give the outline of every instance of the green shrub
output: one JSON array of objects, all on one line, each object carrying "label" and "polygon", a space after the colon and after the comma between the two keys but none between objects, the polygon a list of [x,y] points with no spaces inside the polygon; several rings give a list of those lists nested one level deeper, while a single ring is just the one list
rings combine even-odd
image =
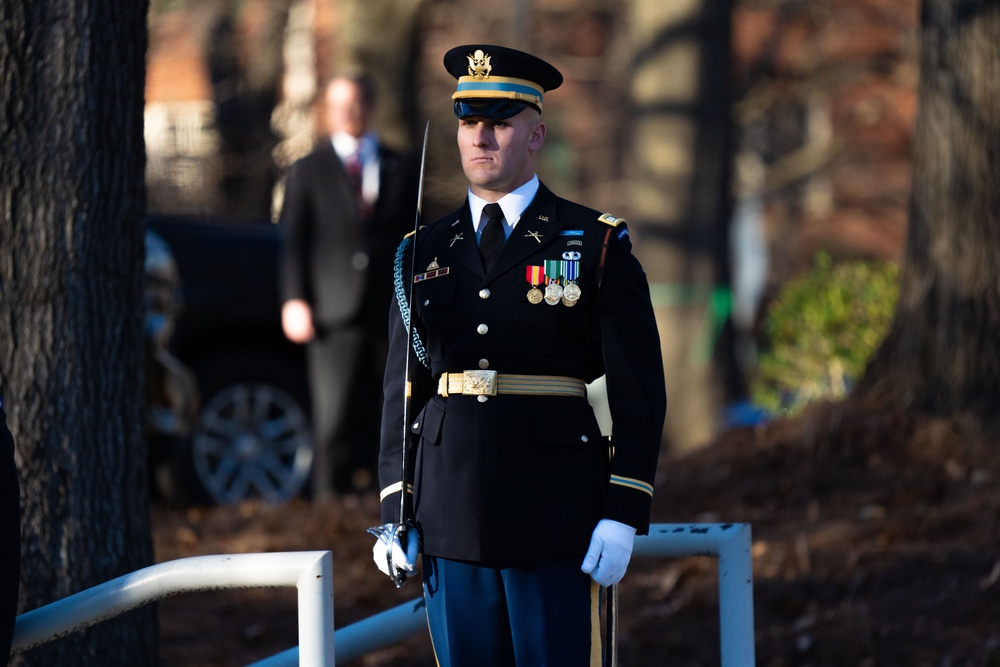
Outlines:
[{"label": "green shrub", "polygon": [[842,398],[863,372],[868,361],[886,334],[894,312],[898,294],[898,265],[894,263],[857,261],[834,263],[828,253],[817,253],[814,269],[786,285],[768,309],[764,321],[766,340],[758,361],[757,375],[751,387],[752,400],[771,413],[794,413],[816,398]]}]

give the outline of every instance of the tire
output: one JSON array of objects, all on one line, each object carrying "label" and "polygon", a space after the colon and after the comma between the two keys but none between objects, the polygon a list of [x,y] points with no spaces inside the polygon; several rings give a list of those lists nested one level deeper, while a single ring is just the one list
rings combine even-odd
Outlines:
[{"label": "tire", "polygon": [[312,459],[312,443],[304,369],[270,351],[257,349],[232,350],[194,366],[201,390],[202,406],[196,419],[190,441],[189,459],[196,485],[208,500],[217,504],[231,504],[251,499],[259,499],[274,503],[286,502],[299,495],[308,483]]}]

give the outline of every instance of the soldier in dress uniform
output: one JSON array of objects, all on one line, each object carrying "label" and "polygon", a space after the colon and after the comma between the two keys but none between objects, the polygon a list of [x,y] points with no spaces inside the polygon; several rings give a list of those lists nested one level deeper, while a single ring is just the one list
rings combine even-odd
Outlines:
[{"label": "soldier in dress uniform", "polygon": [[[625,220],[557,197],[538,180],[533,160],[544,142],[543,95],[562,84],[561,72],[538,57],[496,45],[466,45],[448,51],[443,62],[458,81],[453,100],[458,123],[457,140],[469,189],[459,209],[404,239],[396,258],[397,304],[391,317],[380,462],[383,531],[372,552],[377,566],[390,577],[414,571],[419,541],[430,634],[441,667],[473,665],[600,665],[600,589],[617,583],[626,571],[635,535],[647,532],[666,401],[659,340],[645,274],[633,254]],[[586,398],[586,384],[605,374],[613,428],[613,455]],[[400,470],[408,354],[412,411],[407,470]],[[392,527],[399,519],[403,492],[415,526],[400,542]],[[406,302],[412,280],[412,304]]]}]

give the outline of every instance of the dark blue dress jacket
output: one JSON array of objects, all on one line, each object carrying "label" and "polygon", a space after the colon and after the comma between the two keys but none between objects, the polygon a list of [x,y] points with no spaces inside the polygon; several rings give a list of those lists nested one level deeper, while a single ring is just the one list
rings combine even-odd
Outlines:
[{"label": "dark blue dress jacket", "polygon": [[[404,303],[390,315],[390,348],[385,379],[380,464],[383,522],[399,521],[406,354],[414,354],[402,316],[411,275],[430,274],[413,285],[413,321],[424,361],[412,356],[407,491],[425,554],[482,564],[584,556],[596,522],[605,517],[634,526],[641,535],[648,531],[653,483],[667,406],[659,339],[646,277],[632,250],[624,221],[557,197],[542,184],[487,275],[481,262],[468,205],[417,232],[415,270],[410,267],[412,237],[404,242],[398,292]],[[574,377],[589,383],[604,374],[613,423],[613,460],[590,405],[583,397],[503,395],[488,397],[437,394],[439,375],[473,369],[492,369],[499,373]],[[528,267],[576,256],[580,298],[574,307],[529,301]]]}]

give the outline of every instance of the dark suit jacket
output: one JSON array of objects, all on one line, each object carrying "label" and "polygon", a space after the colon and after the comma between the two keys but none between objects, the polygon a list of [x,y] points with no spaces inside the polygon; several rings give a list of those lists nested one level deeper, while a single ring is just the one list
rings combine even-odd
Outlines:
[{"label": "dark suit jacket", "polygon": [[[414,283],[414,321],[430,366],[413,361],[412,471],[414,513],[426,554],[458,560],[488,562],[584,556],[595,524],[604,517],[635,526],[641,535],[648,530],[652,489],[666,405],[659,339],[645,274],[630,250],[626,226],[613,219],[603,223],[598,212],[555,196],[543,185],[513,230],[488,275],[482,267],[468,205],[421,230],[416,236],[416,274],[424,273],[434,259],[448,273]],[[500,395],[482,402],[475,396],[436,396],[436,381],[442,373],[485,368],[502,373],[569,376],[589,382],[606,373],[616,455],[611,463],[594,414],[585,397]],[[400,469],[404,366],[409,345],[398,307],[390,318],[390,351],[387,363],[380,466],[384,522],[398,521]],[[564,253],[580,253],[580,299],[576,307],[530,303],[526,268],[562,258]],[[597,283],[602,255],[605,259],[600,290]]]},{"label": "dark suit jacket", "polygon": [[358,321],[371,315],[376,321],[384,321],[386,300],[390,297],[392,259],[399,237],[414,226],[419,170],[413,157],[380,146],[380,192],[370,221],[362,221],[358,213],[354,192],[348,182],[344,168],[330,141],[326,139],[311,153],[295,163],[288,176],[280,222],[284,231],[281,282],[283,300],[301,298],[310,303],[317,326],[331,328]]}]

